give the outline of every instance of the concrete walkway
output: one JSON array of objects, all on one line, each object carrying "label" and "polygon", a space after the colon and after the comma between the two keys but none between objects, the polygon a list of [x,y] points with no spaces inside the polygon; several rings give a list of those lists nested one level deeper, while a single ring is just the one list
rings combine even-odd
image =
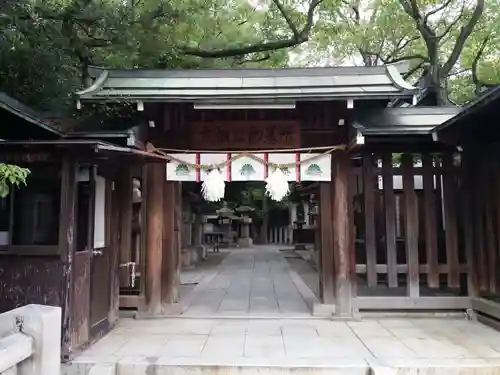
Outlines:
[{"label": "concrete walkway", "polygon": [[290,266],[277,246],[258,246],[248,249],[236,249],[226,250],[229,254],[216,269],[206,272],[199,284],[183,302],[184,306],[184,316],[203,317],[305,317],[311,316],[311,306],[318,301],[314,294]]}]

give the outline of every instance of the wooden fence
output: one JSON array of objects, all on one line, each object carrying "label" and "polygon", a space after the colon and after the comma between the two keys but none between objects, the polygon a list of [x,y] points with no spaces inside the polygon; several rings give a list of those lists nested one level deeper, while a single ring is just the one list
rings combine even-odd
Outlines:
[{"label": "wooden fence", "polygon": [[460,176],[461,164],[460,158],[451,153],[398,154],[386,153],[380,154],[364,153],[361,167],[354,168],[353,184],[354,214],[356,241],[356,293],[353,303],[354,308],[362,310],[423,309],[458,309],[470,307],[469,289],[474,277],[467,266],[473,261],[471,253],[465,251],[463,236],[465,223],[461,214],[463,188]]}]

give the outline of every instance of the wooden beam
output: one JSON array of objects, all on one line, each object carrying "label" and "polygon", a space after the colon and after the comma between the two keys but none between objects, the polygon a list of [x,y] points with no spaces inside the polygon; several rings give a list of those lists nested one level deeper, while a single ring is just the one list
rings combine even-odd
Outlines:
[{"label": "wooden beam", "polygon": [[420,297],[416,298],[404,297],[357,297],[353,299],[353,305],[356,309],[363,310],[380,310],[384,311],[399,310],[462,310],[471,308],[472,304],[472,299],[469,297]]},{"label": "wooden beam", "polygon": [[162,224],[163,218],[163,185],[166,170],[164,164],[148,164],[146,168],[147,183],[146,206],[146,256],[145,295],[146,313],[154,315],[161,313],[161,298],[162,294],[161,290],[162,258],[162,246],[163,228]]},{"label": "wooden beam", "polygon": [[352,202],[349,190],[349,183],[350,161],[349,154],[345,151],[339,151],[332,155],[333,166],[332,170],[334,187],[333,206],[332,220],[333,218],[333,241],[335,273],[335,311],[337,315],[346,316],[352,315],[352,303],[353,287],[352,283],[354,275],[354,232],[352,216]]},{"label": "wooden beam", "polygon": [[328,182],[320,182],[319,197],[319,205],[320,221],[321,225],[320,230],[320,256],[319,260],[320,292],[321,301],[325,304],[334,304],[335,300],[334,295],[334,272],[333,239],[332,234],[333,226],[332,207],[333,209],[332,198],[332,183]]},{"label": "wooden beam", "polygon": [[418,245],[419,229],[418,214],[417,199],[414,187],[413,158],[411,154],[402,154],[403,184],[405,211],[405,215],[404,219],[405,225],[405,241],[406,257],[408,266],[407,285],[409,297],[414,298],[419,297],[419,272]]}]

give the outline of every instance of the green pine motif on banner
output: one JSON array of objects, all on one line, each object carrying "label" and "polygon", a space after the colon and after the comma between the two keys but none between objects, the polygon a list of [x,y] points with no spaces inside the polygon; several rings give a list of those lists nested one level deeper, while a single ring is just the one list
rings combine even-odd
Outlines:
[{"label": "green pine motif on banner", "polygon": [[319,176],[323,174],[323,172],[321,168],[318,164],[314,163],[310,165],[309,166],[306,171],[307,176],[308,175],[315,176]]},{"label": "green pine motif on banner", "polygon": [[188,166],[184,164],[179,164],[176,166],[175,173],[178,176],[185,176],[189,175],[190,172]]},{"label": "green pine motif on banner", "polygon": [[241,167],[240,172],[241,175],[247,178],[256,173],[255,169],[251,164],[247,163]]}]

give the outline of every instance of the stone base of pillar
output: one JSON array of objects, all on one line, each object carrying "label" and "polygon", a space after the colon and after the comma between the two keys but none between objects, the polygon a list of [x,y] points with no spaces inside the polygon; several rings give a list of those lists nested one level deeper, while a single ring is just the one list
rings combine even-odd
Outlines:
[{"label": "stone base of pillar", "polygon": [[190,249],[191,255],[191,263],[194,267],[199,261],[199,258],[197,249],[196,248],[192,248]]},{"label": "stone base of pillar", "polygon": [[306,250],[306,244],[303,244],[298,243],[294,244],[294,250]]},{"label": "stone base of pillar", "polygon": [[252,247],[253,245],[253,239],[251,238],[238,238],[238,245],[241,247]]},{"label": "stone base of pillar", "polygon": [[191,269],[195,266],[192,263],[192,253],[190,249],[183,249],[181,252],[182,267],[185,269]]},{"label": "stone base of pillar", "polygon": [[313,308],[312,315],[318,317],[332,317],[335,313],[335,305],[331,304],[314,303]]}]

